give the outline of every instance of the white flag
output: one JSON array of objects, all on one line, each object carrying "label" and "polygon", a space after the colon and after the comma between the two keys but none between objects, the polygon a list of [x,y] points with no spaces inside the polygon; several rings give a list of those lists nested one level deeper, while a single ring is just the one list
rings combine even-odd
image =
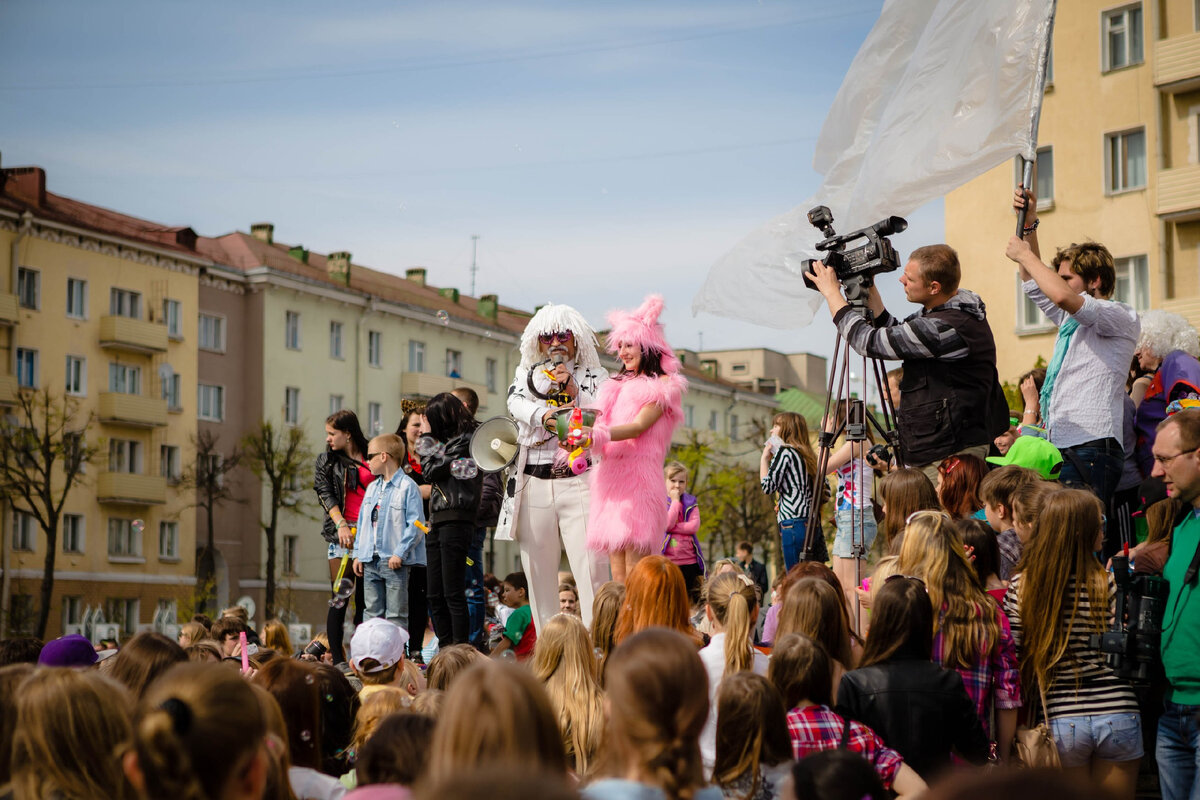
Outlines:
[{"label": "white flag", "polygon": [[750,233],[711,267],[705,283],[693,301],[693,309],[779,328],[799,328],[807,325],[823,298],[803,285],[801,260],[819,256],[813,245],[823,236],[807,222],[806,212],[816,204],[830,207],[838,233],[847,233],[892,215],[902,216],[1020,153],[1034,159],[1037,150],[1030,125],[1041,104],[1039,68],[1052,20],[1054,0],[887,0],[880,16],[851,65],[821,131],[814,154],[814,168],[825,177],[821,188],[808,200]]}]

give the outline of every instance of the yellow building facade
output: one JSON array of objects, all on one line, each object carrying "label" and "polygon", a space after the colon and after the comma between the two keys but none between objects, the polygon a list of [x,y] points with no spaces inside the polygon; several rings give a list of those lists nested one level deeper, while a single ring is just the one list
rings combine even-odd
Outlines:
[{"label": "yellow building facade", "polygon": [[[1118,4],[1096,0],[1078,0],[1057,5],[1051,71],[1044,99],[1039,135],[1038,201],[1042,258],[1048,262],[1057,248],[1090,239],[1107,245],[1117,266],[1117,298],[1142,311],[1155,307],[1175,311],[1200,324],[1200,11],[1193,3],[1163,0]],[[1016,265],[1004,256],[1005,245],[1016,229],[1010,198],[1019,179],[1017,164],[1005,163],[950,193],[945,200],[945,241],[958,250],[963,269],[963,286],[982,295],[996,340],[1000,378],[1012,382],[1040,357],[1050,359],[1055,330],[1020,291]]]}]

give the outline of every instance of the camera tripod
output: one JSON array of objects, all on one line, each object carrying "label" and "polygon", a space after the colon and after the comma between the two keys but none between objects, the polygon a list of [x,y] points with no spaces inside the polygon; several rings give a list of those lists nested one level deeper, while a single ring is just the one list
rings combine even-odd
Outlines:
[{"label": "camera tripod", "polygon": [[[849,343],[839,332],[836,339],[834,355],[826,396],[819,442],[816,486],[810,500],[802,560],[814,560],[818,542],[823,543],[820,514],[827,470],[833,445],[843,433],[851,446],[852,477],[860,495],[871,490],[865,484],[865,465],[872,427],[886,447],[896,454],[898,463],[903,463],[895,423],[895,405],[888,386],[883,360],[854,354]],[[851,521],[851,557],[855,565],[855,582],[845,589],[848,598],[862,580],[862,563],[868,553],[864,533],[864,515],[869,510],[852,503],[850,507]],[[864,314],[870,323],[874,320],[861,287],[853,287],[859,291],[846,291],[847,299],[856,313]],[[873,382],[880,404],[880,418],[868,408],[865,401],[870,378]],[[861,359],[861,372],[855,376],[851,371],[852,359]],[[861,379],[859,396],[851,394],[857,379]],[[857,612],[852,626],[858,628]],[[881,454],[884,461],[890,457],[886,454]],[[857,594],[854,606],[858,612]],[[872,447],[870,453],[879,452]]]}]

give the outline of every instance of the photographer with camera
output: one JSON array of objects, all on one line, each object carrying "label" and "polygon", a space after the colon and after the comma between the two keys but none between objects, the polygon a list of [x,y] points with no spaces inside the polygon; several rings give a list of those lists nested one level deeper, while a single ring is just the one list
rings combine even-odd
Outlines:
[{"label": "photographer with camera", "polygon": [[1185,509],[1177,520],[1163,574],[1169,585],[1161,636],[1161,655],[1168,684],[1163,713],[1158,725],[1156,752],[1162,796],[1166,800],[1182,800],[1200,795],[1200,772],[1196,769],[1200,754],[1200,615],[1200,601],[1197,597],[1197,573],[1200,568],[1200,409],[1188,409],[1170,416],[1159,424],[1152,448],[1154,463],[1152,476],[1162,479],[1171,498],[1179,500]]},{"label": "photographer with camera", "polygon": [[871,358],[903,361],[903,377],[899,386],[905,400],[896,413],[903,462],[921,469],[933,481],[937,481],[937,464],[948,456],[967,452],[984,458],[993,439],[1008,427],[1007,404],[997,376],[994,340],[981,299],[975,293],[958,288],[961,274],[957,253],[946,244],[923,246],[912,253],[899,278],[908,300],[923,307],[902,322],[887,313],[877,288],[871,283],[865,309],[846,301],[836,269],[814,260],[808,279],[825,298],[838,330],[856,352]]}]

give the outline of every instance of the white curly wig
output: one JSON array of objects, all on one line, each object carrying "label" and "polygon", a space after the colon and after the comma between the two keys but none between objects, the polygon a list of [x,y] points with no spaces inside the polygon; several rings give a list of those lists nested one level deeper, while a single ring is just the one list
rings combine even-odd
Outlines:
[{"label": "white curly wig", "polygon": [[1181,315],[1161,310],[1152,310],[1143,313],[1140,318],[1141,330],[1137,349],[1147,349],[1157,358],[1163,358],[1173,351],[1180,350],[1196,358],[1200,358],[1200,335],[1192,325]]},{"label": "white curly wig", "polygon": [[543,361],[546,357],[539,348],[538,337],[543,334],[570,331],[574,334],[576,346],[576,364],[591,369],[600,369],[601,365],[595,332],[578,311],[567,305],[550,303],[540,308],[533,316],[523,332],[520,343],[521,367],[528,368]]}]

